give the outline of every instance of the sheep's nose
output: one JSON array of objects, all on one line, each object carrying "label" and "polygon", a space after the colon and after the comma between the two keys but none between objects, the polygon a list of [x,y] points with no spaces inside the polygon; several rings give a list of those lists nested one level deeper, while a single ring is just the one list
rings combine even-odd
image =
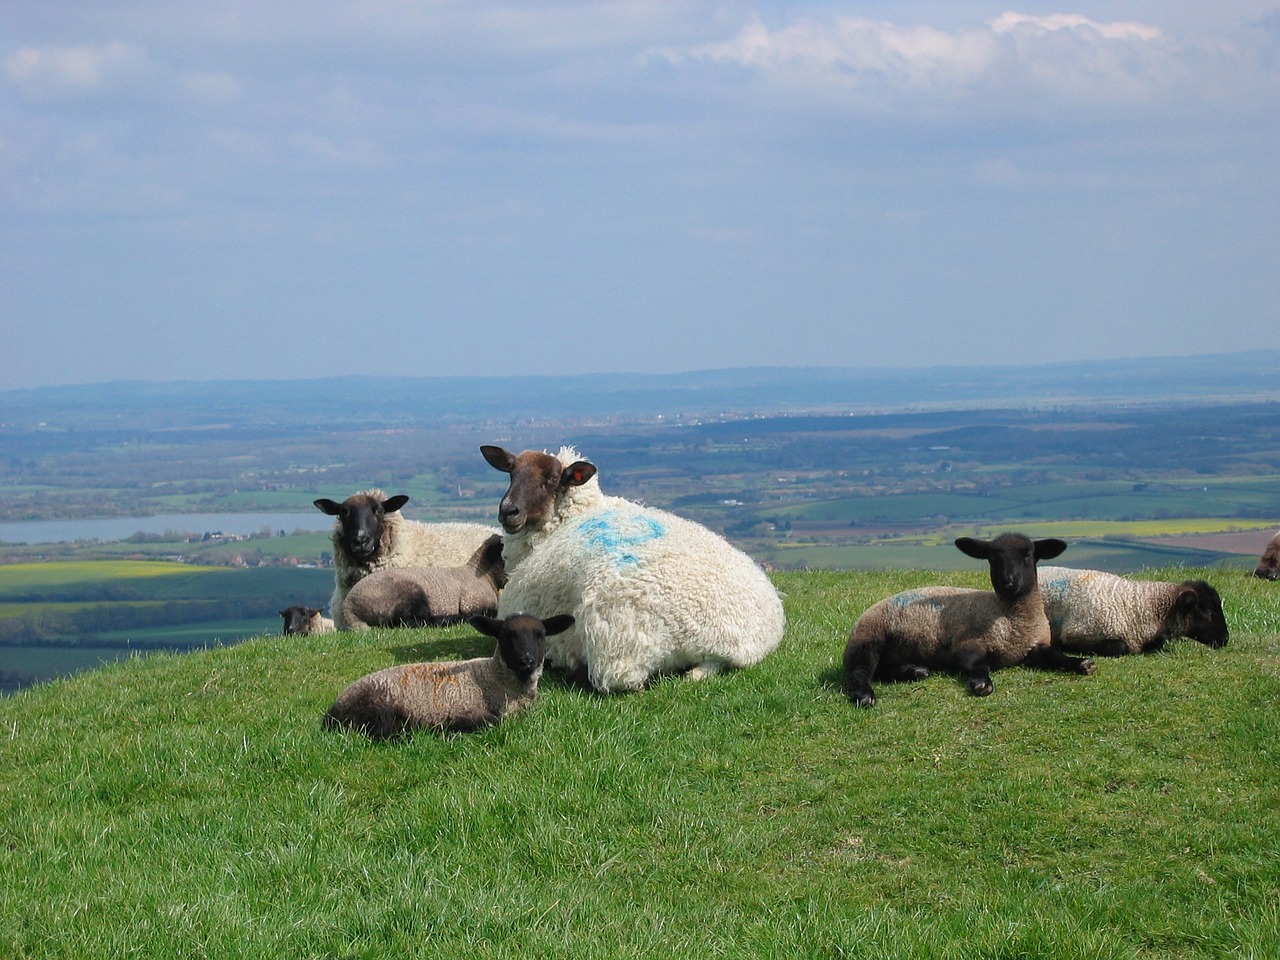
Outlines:
[{"label": "sheep's nose", "polygon": [[500,504],[499,509],[499,519],[504,522],[518,516],[520,512],[520,508],[516,505],[503,500]]}]

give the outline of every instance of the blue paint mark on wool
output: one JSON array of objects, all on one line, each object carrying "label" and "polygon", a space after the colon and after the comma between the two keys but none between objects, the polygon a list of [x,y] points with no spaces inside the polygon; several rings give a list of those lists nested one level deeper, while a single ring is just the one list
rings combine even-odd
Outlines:
[{"label": "blue paint mark on wool", "polygon": [[663,537],[666,531],[663,525],[651,517],[635,514],[621,514],[617,511],[609,511],[583,521],[578,528],[588,546],[599,548],[612,557],[618,565],[633,565],[640,563],[640,558],[628,549]]},{"label": "blue paint mark on wool", "polygon": [[890,597],[890,604],[896,608],[904,608],[919,603],[934,607],[939,607],[943,604],[937,597],[931,594],[927,588],[907,591]]}]

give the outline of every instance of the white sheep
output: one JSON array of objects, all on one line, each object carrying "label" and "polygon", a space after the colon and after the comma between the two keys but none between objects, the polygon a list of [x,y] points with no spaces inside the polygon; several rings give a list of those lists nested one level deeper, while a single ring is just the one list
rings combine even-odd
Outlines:
[{"label": "white sheep", "polygon": [[1111,656],[1159,650],[1169,638],[1188,636],[1214,649],[1227,645],[1229,634],[1220,595],[1204,580],[1190,580],[1178,583],[1129,579],[1101,571],[1049,566],[1038,569],[1039,583],[1054,642],[1066,649]]},{"label": "white sheep", "polygon": [[348,630],[364,631],[373,626],[417,626],[453,623],[475,615],[496,613],[500,591],[506,580],[502,557],[502,536],[495,534],[490,536],[464,565],[453,567],[389,567],[376,570],[353,585],[343,600],[342,618]]},{"label": "white sheep", "polygon": [[858,706],[873,706],[876,702],[871,679],[918,680],[929,676],[931,669],[955,670],[965,676],[970,692],[983,697],[993,692],[991,670],[1021,663],[1053,670],[1092,674],[1094,662],[1071,657],[1051,645],[1050,630],[1036,576],[1036,561],[1058,556],[1068,546],[1062,540],[1050,539],[1033,541],[1019,534],[1005,533],[991,541],[961,536],[954,543],[964,554],[988,561],[994,592],[937,585],[900,593],[876,602],[859,617],[847,641],[843,659],[846,695]]},{"label": "white sheep", "polygon": [[313,608],[300,605],[293,605],[279,612],[283,619],[282,628],[282,635],[313,635],[335,631],[334,620],[323,616],[321,608]]},{"label": "white sheep", "polygon": [[541,619],[523,614],[500,620],[483,616],[472,617],[468,623],[498,641],[493,656],[461,661],[402,664],[369,674],[353,682],[340,694],[323,719],[328,728],[353,728],[375,739],[387,739],[427,727],[442,731],[471,732],[522,712],[535,700],[546,653],[546,637],[567,630],[574,618],[564,615]]},{"label": "white sheep", "polygon": [[1277,532],[1266,545],[1255,570],[1253,576],[1261,579],[1274,580],[1280,579],[1280,532]]},{"label": "white sheep", "polygon": [[521,611],[541,615],[568,609],[577,624],[548,644],[550,665],[587,679],[598,692],[636,691],[655,675],[683,672],[690,680],[757,663],[779,645],[786,625],[781,597],[759,565],[720,536],[693,521],[601,493],[595,467],[566,446],[556,456],[529,450],[517,456],[497,446],[482,446],[481,452],[491,466],[510,475],[510,485],[499,506],[508,583],[499,599],[499,616]]},{"label": "white sheep", "polygon": [[338,629],[346,629],[342,616],[343,599],[352,586],[373,571],[389,567],[449,567],[465,564],[487,538],[500,532],[497,528],[481,524],[463,522],[425,523],[404,519],[398,511],[410,499],[406,494],[389,497],[377,488],[357,492],[341,503],[321,498],[313,504],[324,513],[336,518],[331,534],[336,585],[328,607]]}]

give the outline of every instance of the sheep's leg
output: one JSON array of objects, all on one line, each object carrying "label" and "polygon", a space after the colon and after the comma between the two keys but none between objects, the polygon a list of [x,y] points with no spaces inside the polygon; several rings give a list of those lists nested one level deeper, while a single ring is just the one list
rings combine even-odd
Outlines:
[{"label": "sheep's leg", "polygon": [[904,663],[891,667],[883,667],[880,672],[883,678],[895,681],[910,682],[918,681],[928,678],[931,674],[930,670],[923,665],[908,663]]},{"label": "sheep's leg", "polygon": [[845,679],[844,689],[847,696],[856,706],[870,707],[875,705],[876,700],[871,684],[871,680],[879,663],[885,641],[880,639],[847,645],[844,657]]},{"label": "sheep's leg", "polygon": [[968,649],[960,652],[957,657],[957,666],[959,670],[965,677],[969,691],[976,696],[986,696],[991,694],[994,688],[990,672],[990,668],[986,652],[978,649]]},{"label": "sheep's leg", "polygon": [[725,671],[730,666],[725,660],[715,657],[709,657],[685,672],[684,678],[695,681],[701,680]]},{"label": "sheep's leg", "polygon": [[1046,670],[1089,675],[1095,672],[1096,666],[1093,660],[1069,655],[1060,648],[1053,646],[1044,646],[1031,651],[1023,661],[1027,665]]}]

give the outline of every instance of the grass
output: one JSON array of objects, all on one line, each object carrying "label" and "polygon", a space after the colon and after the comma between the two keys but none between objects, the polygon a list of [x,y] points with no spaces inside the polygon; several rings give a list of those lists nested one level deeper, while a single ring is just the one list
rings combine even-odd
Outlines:
[{"label": "grass", "polygon": [[1066,677],[1018,669],[996,673],[993,696],[973,699],[953,677],[882,687],[876,709],[855,711],[839,693],[839,655],[852,621],[875,599],[928,581],[980,585],[980,572],[781,573],[790,622],[784,646],[757,668],[693,684],[670,678],[637,695],[602,698],[547,680],[532,712],[484,733],[380,745],[320,729],[319,715],[351,678],[398,661],[480,655],[490,646],[465,627],[252,640],[234,647],[129,660],[0,700],[0,957],[732,957],[1147,958],[1272,957],[1280,946],[1280,786],[1280,590],[1232,571],[1177,569],[1156,574],[1207,577],[1222,591],[1234,636],[1222,652],[1182,640],[1158,655],[1103,662],[1095,677]]}]

